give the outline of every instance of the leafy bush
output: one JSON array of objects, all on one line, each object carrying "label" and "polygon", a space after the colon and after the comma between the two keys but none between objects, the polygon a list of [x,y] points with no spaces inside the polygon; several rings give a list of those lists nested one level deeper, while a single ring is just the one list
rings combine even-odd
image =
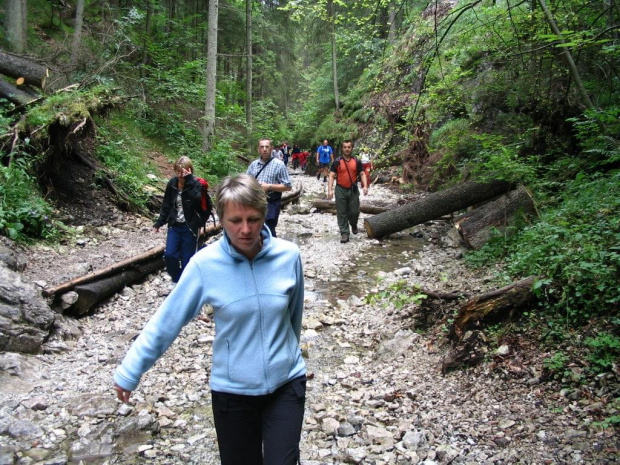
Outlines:
[{"label": "leafy bush", "polygon": [[543,365],[548,372],[554,377],[560,378],[565,376],[568,372],[568,368],[567,366],[570,360],[570,359],[565,353],[561,352],[555,352],[552,356],[547,358],[543,361]]},{"label": "leafy bush", "polygon": [[143,186],[151,182],[146,175],[153,171],[144,155],[146,151],[144,147],[145,141],[143,137],[132,123],[124,119],[122,115],[115,115],[99,126],[98,137],[99,143],[96,149],[97,156],[104,164],[109,172],[114,175],[116,184],[131,200],[135,205],[143,206],[148,198]]},{"label": "leafy bush", "polygon": [[620,172],[609,176],[588,177],[583,175],[568,184],[564,194],[564,201],[542,212],[540,221],[523,229],[510,238],[488,244],[479,251],[467,257],[471,263],[480,263],[493,258],[503,258],[509,275],[514,276],[536,275],[549,283],[544,296],[550,309],[569,324],[581,324],[592,316],[604,314],[617,308],[620,301],[618,290],[618,274],[620,270]]},{"label": "leafy bush", "polygon": [[26,241],[31,238],[51,239],[58,234],[60,224],[50,221],[53,209],[41,196],[36,180],[29,172],[29,164],[23,159],[17,159],[8,167],[0,165],[0,233],[12,239],[19,241]]},{"label": "leafy bush", "polygon": [[610,166],[616,164],[620,161],[620,142],[617,138],[617,135],[620,131],[620,107],[616,106],[608,109],[599,111],[591,110],[586,111],[581,117],[568,119],[574,124],[576,135],[584,149],[585,157],[584,161],[590,169],[596,170],[602,167]]},{"label": "leafy bush", "polygon": [[609,371],[612,369],[612,365],[620,359],[620,339],[618,336],[608,333],[602,333],[594,337],[587,338],[583,343],[591,349],[592,353],[586,357],[592,364],[592,371],[596,373]]},{"label": "leafy bush", "polygon": [[419,286],[410,287],[406,280],[400,280],[389,285],[386,289],[374,294],[369,294],[366,298],[367,304],[374,304],[380,302],[385,306],[392,304],[395,308],[400,309],[406,306],[419,304],[428,297],[421,292]]}]

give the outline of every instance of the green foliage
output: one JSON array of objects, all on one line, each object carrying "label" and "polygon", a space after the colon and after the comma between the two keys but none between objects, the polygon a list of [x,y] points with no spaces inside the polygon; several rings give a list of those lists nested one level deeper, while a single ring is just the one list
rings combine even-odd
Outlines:
[{"label": "green foliage", "polygon": [[555,378],[562,378],[568,376],[570,371],[567,366],[570,360],[569,356],[562,352],[555,352],[552,356],[547,358],[543,361],[543,365],[548,372]]},{"label": "green foliage", "polygon": [[[291,138],[291,134],[285,119],[274,102],[265,98],[254,105],[253,118],[253,140],[257,142],[259,138],[266,137],[271,139],[275,144]],[[255,146],[258,144],[252,144]]]},{"label": "green foliage", "polygon": [[620,300],[618,292],[618,275],[620,268],[620,172],[607,176],[590,177],[582,175],[567,185],[563,201],[543,211],[539,221],[524,228],[512,237],[490,243],[477,252],[467,257],[470,263],[479,263],[492,259],[503,259],[507,273],[512,276],[525,276],[534,275],[544,278],[549,285],[541,297],[558,318],[563,318],[567,324],[580,324],[592,316],[606,313],[617,307]]},{"label": "green foliage", "polygon": [[620,416],[618,415],[613,415],[600,422],[593,422],[593,425],[598,425],[602,427],[603,428],[615,427],[620,426]]},{"label": "green foliage", "polygon": [[[110,115],[109,119],[100,121],[98,136],[98,144],[96,148],[96,155],[103,163],[107,171],[114,175],[115,182],[122,192],[137,206],[144,206],[148,196],[144,186],[154,182],[146,176],[150,173],[157,172],[144,155],[151,148],[143,134],[132,120],[128,118],[126,114],[116,113]],[[104,174],[99,172],[99,176]]]},{"label": "green foliage", "polygon": [[620,106],[615,106],[610,108],[601,110],[589,110],[579,117],[571,118],[567,120],[573,123],[577,138],[580,142],[585,154],[583,162],[584,167],[590,171],[596,170],[616,164],[620,161],[620,141],[617,136],[620,132]]},{"label": "green foliage", "polygon": [[520,145],[516,144],[505,144],[502,136],[486,134],[472,136],[480,144],[476,155],[471,161],[472,170],[474,174],[481,179],[496,180],[504,180],[517,183],[528,184],[536,180],[536,167],[529,158],[527,159],[519,154]]},{"label": "green foliage", "polygon": [[620,360],[620,337],[606,332],[605,332],[593,337],[589,337],[583,342],[591,349],[591,353],[586,358],[592,363],[592,371],[595,373],[607,372],[612,369],[612,365]]},{"label": "green foliage", "polygon": [[366,302],[372,305],[380,303],[385,307],[391,304],[397,309],[401,309],[406,306],[419,305],[423,300],[427,298],[425,294],[420,292],[420,286],[410,287],[406,280],[400,280],[387,286],[387,288],[377,293],[369,294],[366,298]]},{"label": "green foliage", "polygon": [[226,176],[241,172],[245,172],[246,166],[241,166],[237,160],[237,152],[232,148],[230,139],[218,138],[211,150],[206,154],[201,151],[190,157],[196,162],[195,171],[200,175],[208,179],[212,186],[216,184],[218,180]]},{"label": "green foliage", "polygon": [[30,165],[23,159],[16,159],[7,167],[0,165],[0,233],[12,239],[22,242],[32,238],[47,239],[52,239],[57,236],[62,225],[51,220],[53,209],[41,196],[36,180],[30,173]]},{"label": "green foliage", "polygon": [[[151,97],[155,100],[163,99],[161,100],[175,101],[182,99],[186,101],[191,101],[204,102],[205,96],[206,84],[205,77],[206,60],[178,61],[178,57],[168,56],[169,61],[176,61],[176,64],[170,63],[170,68],[163,74],[158,67],[152,65],[144,67],[145,73],[144,84],[147,85],[151,93]],[[163,53],[169,54],[170,50],[166,49]]]}]

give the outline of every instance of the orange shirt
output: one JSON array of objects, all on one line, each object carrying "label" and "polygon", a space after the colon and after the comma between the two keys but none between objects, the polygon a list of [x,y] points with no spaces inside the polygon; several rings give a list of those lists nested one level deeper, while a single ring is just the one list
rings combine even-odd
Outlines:
[{"label": "orange shirt", "polygon": [[330,171],[335,172],[336,174],[337,185],[344,188],[348,189],[352,187],[352,185],[356,184],[358,179],[359,174],[362,170],[362,166],[360,161],[353,157],[351,157],[348,162],[343,157],[339,157],[333,163]]}]

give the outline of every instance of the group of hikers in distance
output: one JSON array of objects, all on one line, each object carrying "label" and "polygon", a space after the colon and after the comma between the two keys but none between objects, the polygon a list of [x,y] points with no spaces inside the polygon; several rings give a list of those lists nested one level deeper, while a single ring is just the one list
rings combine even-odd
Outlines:
[{"label": "group of hikers in distance", "polygon": [[[210,381],[212,407],[221,463],[227,465],[265,464],[284,465],[300,463],[300,442],[306,394],[307,370],[299,347],[304,299],[304,280],[300,248],[295,244],[277,237],[276,230],[280,213],[282,193],[293,189],[286,163],[274,154],[271,139],[258,140],[258,158],[251,163],[244,174],[226,177],[216,188],[214,207],[223,230],[221,239],[197,251],[197,240],[210,208],[205,202],[205,181],[195,176],[191,160],[183,156],[173,165],[175,176],[168,181],[159,217],[153,227],[157,232],[165,223],[168,227],[164,256],[166,267],[174,285],[170,293],[147,323],[114,373],[115,390],[119,399],[126,404],[143,376],[166,351],[186,324],[199,315],[206,304],[212,307],[215,326]],[[349,242],[349,233],[358,234],[360,180],[364,195],[368,194],[369,178],[361,161],[352,156],[353,142],[346,139],[341,146],[341,156],[334,158],[334,153],[325,140],[316,153],[317,164],[327,183],[326,168],[329,172],[327,198],[335,196],[340,242]]]},{"label": "group of hikers in distance", "polygon": [[271,156],[280,160],[283,161],[284,165],[288,167],[290,159],[293,170],[302,169],[300,170],[305,171],[307,166],[307,160],[310,155],[310,151],[302,151],[296,143],[291,147],[286,141],[276,146],[272,149]]}]

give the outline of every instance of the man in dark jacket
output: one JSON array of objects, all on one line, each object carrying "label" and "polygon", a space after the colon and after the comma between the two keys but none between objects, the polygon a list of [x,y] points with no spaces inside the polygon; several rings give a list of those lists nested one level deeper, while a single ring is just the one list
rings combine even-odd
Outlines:
[{"label": "man in dark jacket", "polygon": [[167,271],[172,279],[173,283],[177,282],[183,270],[196,251],[196,246],[199,235],[200,229],[204,224],[201,205],[202,187],[193,175],[193,165],[189,157],[183,156],[174,164],[175,177],[171,178],[167,184],[159,217],[153,226],[156,233],[165,224],[169,225],[164,256]]}]

